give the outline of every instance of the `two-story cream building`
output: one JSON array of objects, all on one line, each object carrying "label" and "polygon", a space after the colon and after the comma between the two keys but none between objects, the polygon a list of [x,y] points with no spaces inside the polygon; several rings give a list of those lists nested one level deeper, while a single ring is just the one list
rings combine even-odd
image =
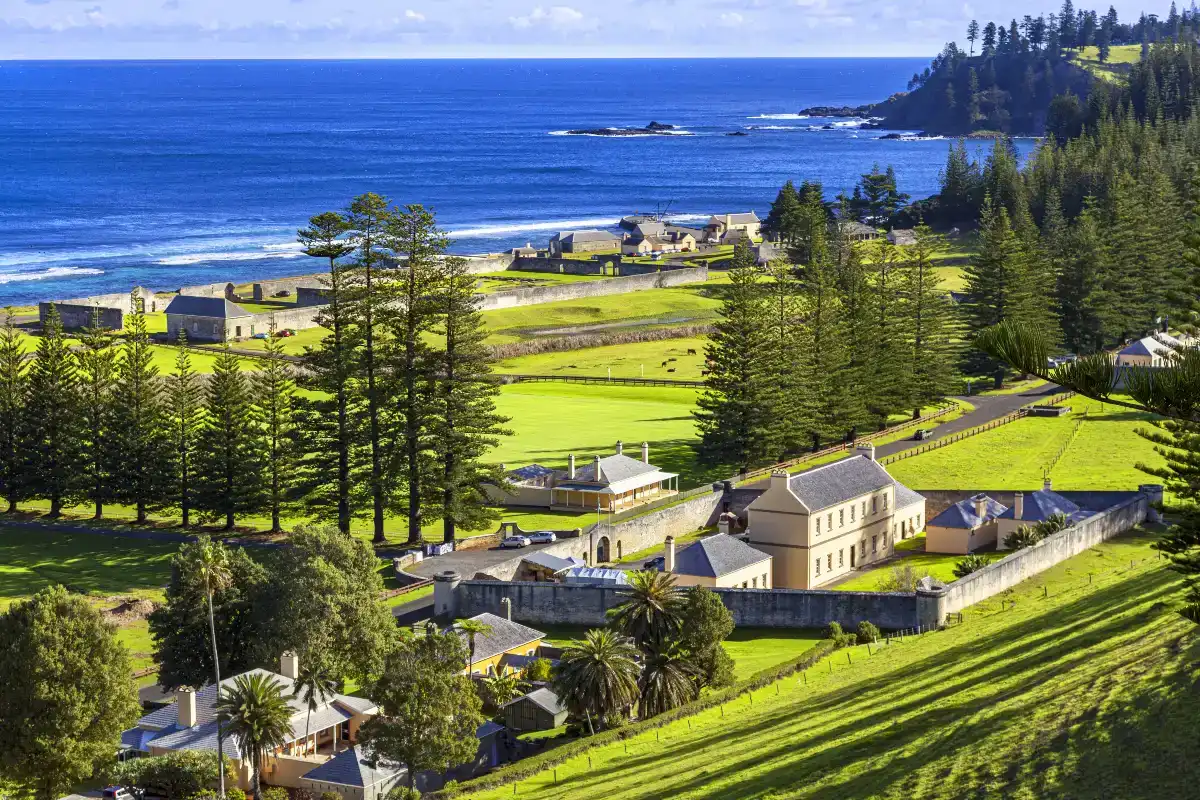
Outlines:
[{"label": "two-story cream building", "polygon": [[894,542],[903,535],[900,527],[919,531],[924,520],[925,498],[895,481],[874,459],[874,446],[860,445],[855,456],[794,475],[778,470],[771,475],[768,489],[748,506],[748,544],[772,557],[773,588],[812,589],[837,580],[858,567],[884,560],[894,553]]}]

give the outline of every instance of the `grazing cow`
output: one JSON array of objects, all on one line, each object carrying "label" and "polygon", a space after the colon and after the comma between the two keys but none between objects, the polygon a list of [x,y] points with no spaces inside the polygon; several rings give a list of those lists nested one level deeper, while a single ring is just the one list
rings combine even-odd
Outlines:
[{"label": "grazing cow", "polygon": [[675,368],[671,368],[667,370],[669,374],[670,373],[675,373],[676,371],[676,369]]},{"label": "grazing cow", "polygon": [[677,361],[677,358],[676,357],[672,357],[668,359],[668,362],[673,362]]},{"label": "grazing cow", "polygon": [[690,355],[696,355],[697,353],[696,349],[691,349],[691,348],[687,350],[687,354]]},{"label": "grazing cow", "polygon": [[708,370],[703,370],[701,373],[702,376],[708,376],[710,373],[710,371]]},{"label": "grazing cow", "polygon": [[664,361],[663,363],[662,361],[661,367],[665,368],[668,364],[668,361]]}]

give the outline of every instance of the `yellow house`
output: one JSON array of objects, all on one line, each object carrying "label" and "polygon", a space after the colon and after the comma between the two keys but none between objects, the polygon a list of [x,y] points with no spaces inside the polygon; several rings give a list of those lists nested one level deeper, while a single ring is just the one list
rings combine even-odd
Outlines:
[{"label": "yellow house", "polygon": [[749,545],[772,557],[772,587],[810,590],[839,579],[861,566],[878,562],[891,556],[902,524],[919,529],[924,516],[924,498],[893,480],[875,460],[873,445],[860,445],[855,456],[791,476],[784,471],[772,472],[767,490],[747,507]]},{"label": "yellow house", "polygon": [[772,557],[727,534],[718,534],[700,540],[676,553],[674,537],[667,537],[663,571],[673,574],[677,586],[699,585],[713,588],[771,588]]},{"label": "yellow house", "polygon": [[926,530],[926,552],[964,555],[977,550],[997,546],[998,518],[1008,510],[1005,506],[981,493],[950,506],[928,522]]},{"label": "yellow house", "polygon": [[[242,674],[262,674],[278,684],[292,711],[290,736],[286,744],[270,754],[263,767],[262,780],[268,784],[300,789],[302,777],[355,744],[360,726],[379,710],[369,699],[346,695],[336,695],[309,713],[308,706],[293,696],[294,682],[300,671],[296,654],[284,653],[278,673],[257,669]],[[182,686],[176,693],[176,702],[154,711],[139,720],[137,726],[122,733],[121,746],[125,757],[144,755],[154,756],[185,750],[216,751],[217,731],[216,708],[217,686],[211,684],[198,691]],[[224,737],[224,753],[231,759],[239,777],[239,788],[249,789],[250,770],[234,740]],[[228,690],[239,675],[221,681],[221,686]]]},{"label": "yellow house", "polygon": [[[536,657],[546,634],[537,630],[491,613],[485,613],[469,618],[488,626],[489,632],[475,635],[475,646],[469,674],[476,675],[487,675],[504,674],[517,669],[511,662],[525,662],[528,658]],[[456,629],[465,640],[468,636]]]}]

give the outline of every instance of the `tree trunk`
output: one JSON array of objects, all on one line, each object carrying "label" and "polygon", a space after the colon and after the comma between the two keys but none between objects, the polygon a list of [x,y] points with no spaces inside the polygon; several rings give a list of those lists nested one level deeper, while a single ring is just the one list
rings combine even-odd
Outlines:
[{"label": "tree trunk", "polygon": [[18,510],[18,505],[17,501],[13,499],[9,499],[8,504],[7,513],[16,513]]},{"label": "tree trunk", "polygon": [[98,500],[95,503],[95,507],[93,519],[96,520],[101,520],[103,517],[103,503]]},{"label": "tree trunk", "polygon": [[[206,590],[212,651],[214,663],[214,672],[216,689],[216,700],[219,705],[221,697],[221,690],[219,660],[212,602],[211,587]],[[219,787],[222,800],[225,798],[225,773],[223,751],[223,735],[218,724],[216,735],[217,741],[217,757],[219,777]]]},{"label": "tree trunk", "polygon": [[54,493],[51,497],[49,516],[54,517],[61,516],[62,506],[62,497]]},{"label": "tree trunk", "polygon": [[232,531],[235,526],[235,518],[233,512],[227,512],[226,516],[226,520],[224,528],[225,531]]},{"label": "tree trunk", "polygon": [[147,521],[147,514],[145,502],[140,500],[137,504],[137,524],[145,524]]}]

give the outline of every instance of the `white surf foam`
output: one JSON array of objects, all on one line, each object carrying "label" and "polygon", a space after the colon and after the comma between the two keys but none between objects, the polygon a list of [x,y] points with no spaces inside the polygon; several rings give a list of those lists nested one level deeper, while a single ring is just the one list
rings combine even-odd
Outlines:
[{"label": "white surf foam", "polygon": [[90,268],[60,267],[53,267],[37,272],[20,272],[0,273],[0,284],[56,278],[105,274],[103,270]]},{"label": "white surf foam", "polygon": [[778,114],[762,114],[755,116],[747,117],[747,119],[785,120],[797,120],[810,119],[809,115],[793,113],[782,113]]},{"label": "white surf foam", "polygon": [[251,251],[216,252],[204,253],[184,254],[165,257],[155,261],[156,264],[167,266],[184,266],[207,262],[264,260],[271,259],[290,259],[302,257],[304,253],[294,251],[290,249],[268,249],[272,246],[263,246],[259,249]]},{"label": "white surf foam", "polygon": [[[676,129],[668,131],[662,131],[655,133],[630,133],[619,135],[596,133],[573,133],[569,130],[560,130],[547,132],[553,136],[577,136],[620,139],[647,138],[655,138],[663,136],[694,136],[694,133],[685,129]],[[609,131],[632,130],[609,127]]]},{"label": "white surf foam", "polygon": [[792,130],[804,130],[808,127],[783,125],[748,125],[745,128],[749,130],[785,131]]}]

